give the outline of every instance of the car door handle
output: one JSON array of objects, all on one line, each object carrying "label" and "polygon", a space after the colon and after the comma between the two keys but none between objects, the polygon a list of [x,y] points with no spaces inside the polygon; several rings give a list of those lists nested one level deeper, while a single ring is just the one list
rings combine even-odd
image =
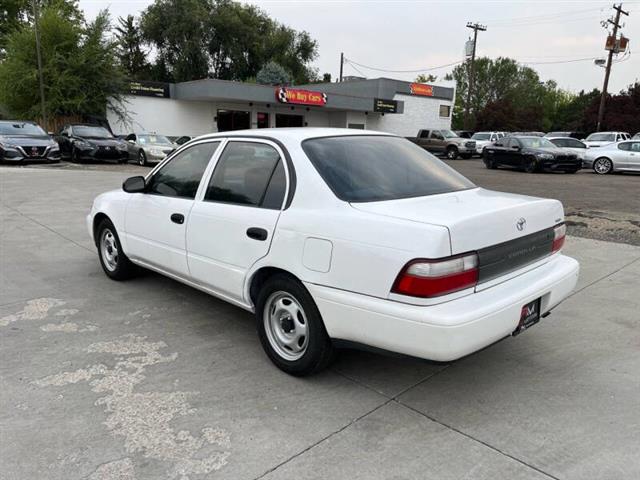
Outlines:
[{"label": "car door handle", "polygon": [[171,221],[177,224],[183,224],[185,219],[184,215],[179,213],[175,213],[170,216]]},{"label": "car door handle", "polygon": [[268,235],[268,231],[262,228],[252,227],[248,229],[247,229],[246,233],[248,237],[256,240],[263,241],[267,239]]}]

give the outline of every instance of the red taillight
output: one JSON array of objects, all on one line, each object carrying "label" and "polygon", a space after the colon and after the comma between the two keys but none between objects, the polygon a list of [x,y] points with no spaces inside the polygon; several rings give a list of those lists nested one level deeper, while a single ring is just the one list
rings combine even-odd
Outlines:
[{"label": "red taillight", "polygon": [[419,259],[411,261],[402,269],[393,286],[392,292],[398,294],[424,298],[440,296],[476,286],[478,279],[478,259],[477,254],[473,253],[459,256],[436,260]]},{"label": "red taillight", "polygon": [[563,246],[565,241],[566,233],[566,224],[561,224],[554,227],[554,238],[552,246],[552,253],[559,251]]}]

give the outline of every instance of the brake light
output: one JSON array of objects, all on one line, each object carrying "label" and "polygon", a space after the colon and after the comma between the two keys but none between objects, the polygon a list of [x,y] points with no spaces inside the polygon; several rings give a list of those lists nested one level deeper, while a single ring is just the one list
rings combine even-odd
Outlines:
[{"label": "brake light", "polygon": [[393,286],[392,292],[398,294],[426,298],[440,296],[476,286],[478,279],[478,257],[476,253],[472,253],[438,260],[419,259],[411,261],[402,269]]},{"label": "brake light", "polygon": [[554,227],[554,238],[552,246],[552,253],[554,253],[561,250],[564,244],[566,235],[566,224],[561,224]]}]

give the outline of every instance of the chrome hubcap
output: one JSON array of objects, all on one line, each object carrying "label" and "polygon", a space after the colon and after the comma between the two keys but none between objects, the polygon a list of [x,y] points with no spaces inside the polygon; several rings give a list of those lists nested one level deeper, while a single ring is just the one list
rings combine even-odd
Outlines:
[{"label": "chrome hubcap", "polygon": [[595,168],[598,173],[606,173],[609,169],[609,165],[607,160],[606,160],[601,159],[596,161]]},{"label": "chrome hubcap", "polygon": [[101,249],[100,249],[104,264],[109,271],[113,271],[117,268],[118,260],[118,250],[115,238],[112,232],[108,229],[104,229],[101,236],[101,242],[100,240]]},{"label": "chrome hubcap", "polygon": [[305,313],[298,301],[287,292],[280,291],[271,294],[266,303],[263,314],[263,320],[266,334],[269,342],[273,349],[285,360],[294,361],[302,357],[306,351],[308,344],[308,327]]}]

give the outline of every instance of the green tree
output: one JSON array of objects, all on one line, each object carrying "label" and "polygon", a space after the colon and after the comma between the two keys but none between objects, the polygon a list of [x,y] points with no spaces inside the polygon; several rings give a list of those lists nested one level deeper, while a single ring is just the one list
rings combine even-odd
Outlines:
[{"label": "green tree", "polygon": [[305,32],[298,32],[273,20],[256,7],[228,0],[157,0],[142,13],[141,26],[144,38],[155,47],[158,62],[163,68],[153,68],[156,73],[166,72],[166,80],[185,81],[209,77],[230,80],[244,80],[257,77],[258,72],[270,61],[276,62],[289,72],[293,82],[302,83],[316,79],[318,75],[309,65],[317,56],[317,43]]},{"label": "green tree", "polygon": [[420,74],[413,80],[417,83],[429,83],[437,81],[437,76],[432,74]]},{"label": "green tree", "polygon": [[[104,115],[107,105],[118,114],[124,117],[122,94],[124,90],[124,81],[115,59],[113,43],[108,36],[110,26],[108,12],[102,11],[94,21],[85,26],[69,18],[58,4],[53,3],[43,9],[39,24],[42,42],[43,72],[47,115],[51,117],[62,115]],[[35,46],[35,34],[33,26],[27,24],[9,34],[7,41],[6,58],[0,65],[0,102],[13,117],[35,119],[40,116],[40,103]]]},{"label": "green tree", "polygon": [[148,52],[144,49],[142,36],[138,24],[132,14],[118,19],[118,23],[115,27],[115,32],[117,47],[116,53],[121,66],[125,73],[132,79],[140,80],[148,78],[150,73],[150,65],[147,59]]},{"label": "green tree", "polygon": [[290,75],[283,67],[275,62],[269,61],[257,74],[256,79],[257,83],[267,85],[286,85],[290,83]]}]

